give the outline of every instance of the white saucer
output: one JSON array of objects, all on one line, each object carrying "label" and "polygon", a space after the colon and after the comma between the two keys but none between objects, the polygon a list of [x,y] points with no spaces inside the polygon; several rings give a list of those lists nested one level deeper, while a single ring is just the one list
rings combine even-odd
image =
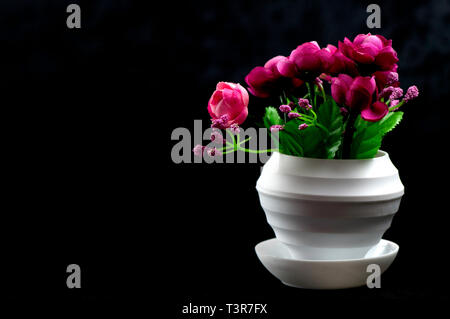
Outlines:
[{"label": "white saucer", "polygon": [[262,263],[272,274],[286,285],[299,288],[314,289],[339,289],[363,286],[366,285],[368,276],[372,274],[373,270],[367,273],[367,266],[370,264],[378,264],[382,273],[389,267],[395,258],[399,249],[398,245],[390,241],[383,239],[362,258],[358,259],[336,260],[309,260],[293,259],[285,246],[275,238],[258,243],[255,248],[257,256]]}]

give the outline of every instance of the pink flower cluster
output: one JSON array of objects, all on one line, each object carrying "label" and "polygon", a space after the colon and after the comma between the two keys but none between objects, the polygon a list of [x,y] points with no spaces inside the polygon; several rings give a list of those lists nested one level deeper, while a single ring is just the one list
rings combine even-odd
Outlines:
[{"label": "pink flower cluster", "polygon": [[388,113],[389,108],[384,100],[387,87],[391,88],[392,100],[397,100],[404,93],[399,88],[399,80],[397,70],[398,56],[392,45],[392,41],[380,35],[373,35],[369,33],[357,35],[353,41],[346,38],[338,43],[338,47],[328,44],[325,48],[321,48],[316,41],[302,43],[288,57],[278,56],[270,60],[262,67],[255,67],[245,78],[249,90],[253,95],[263,98],[291,91],[306,82],[319,84],[320,78],[328,81],[331,85],[332,97],[344,108],[343,112],[348,111],[361,114],[364,119],[370,121],[378,121]]}]

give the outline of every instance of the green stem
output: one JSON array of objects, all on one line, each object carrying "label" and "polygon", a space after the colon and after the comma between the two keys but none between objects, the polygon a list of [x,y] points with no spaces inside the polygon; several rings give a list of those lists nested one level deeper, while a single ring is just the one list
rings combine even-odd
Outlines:
[{"label": "green stem", "polygon": [[263,153],[279,151],[278,149],[274,149],[258,150],[254,150],[243,148],[239,146],[238,145],[238,150],[250,153],[258,154]]},{"label": "green stem", "polygon": [[393,111],[397,109],[403,105],[404,103],[403,99],[401,102],[400,102],[396,105],[389,108],[389,111]]},{"label": "green stem", "polygon": [[234,150],[236,150],[236,141],[233,133],[228,129],[226,129],[227,135],[228,133],[231,138],[233,142],[232,144],[228,142],[226,142],[233,146]]},{"label": "green stem", "polygon": [[245,143],[251,139],[251,137],[248,138],[240,142],[239,145],[241,145]]},{"label": "green stem", "polygon": [[311,86],[309,82],[306,82],[306,85],[308,90],[309,96],[311,100],[312,105],[313,103],[313,108],[315,108],[314,102],[313,91],[312,89],[311,91]]},{"label": "green stem", "polygon": [[316,121],[313,125],[315,125],[319,127],[321,129],[328,135],[330,135],[330,133],[328,129],[324,126]]},{"label": "green stem", "polygon": [[322,84],[319,84],[319,87],[321,91],[324,101],[325,104],[326,102],[326,95]]},{"label": "green stem", "polygon": [[345,129],[343,141],[343,158],[346,159],[350,158],[351,148],[353,136],[355,129],[354,124],[356,120],[358,114],[354,112],[350,112]]}]

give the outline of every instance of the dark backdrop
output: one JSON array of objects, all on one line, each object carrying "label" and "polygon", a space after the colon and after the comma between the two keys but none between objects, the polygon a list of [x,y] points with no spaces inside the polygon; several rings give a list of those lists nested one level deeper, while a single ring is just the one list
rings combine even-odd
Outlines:
[{"label": "dark backdrop", "polygon": [[[158,303],[153,309],[164,309],[167,317],[180,317],[181,306],[190,302],[202,304],[247,303],[267,303],[273,318],[280,314],[301,315],[305,307],[313,307],[320,313],[339,308],[319,306],[343,304],[347,307],[367,303],[375,309],[389,301],[448,301],[447,254],[448,111],[450,56],[450,2],[446,1],[377,2],[381,7],[382,29],[371,30],[365,25],[367,1],[199,1],[157,4],[144,1],[44,1],[1,1],[0,10],[1,77],[4,189],[3,226],[5,257],[3,262],[6,287],[13,298],[56,300],[69,303],[83,301],[139,300]],[[382,277],[382,289],[359,288],[340,291],[305,291],[286,287],[268,273],[255,257],[254,245],[274,236],[259,205],[255,185],[261,164],[174,164],[169,154],[175,142],[170,139],[172,130],[178,127],[193,129],[193,119],[209,121],[206,110],[207,102],[218,80],[244,83],[244,76],[254,67],[279,54],[286,55],[301,42],[317,40],[321,46],[366,32],[379,33],[391,39],[399,55],[399,73],[403,88],[416,84],[420,90],[420,98],[405,107],[405,118],[399,127],[385,139],[383,146],[399,169],[406,191],[400,210],[384,237],[399,244],[401,248],[396,261]],[[67,4],[79,3],[82,11],[82,29],[69,30],[65,25]],[[78,263],[82,270],[82,289],[70,290],[65,286],[67,264]],[[251,97],[250,118],[257,119],[262,113],[264,102]]]}]

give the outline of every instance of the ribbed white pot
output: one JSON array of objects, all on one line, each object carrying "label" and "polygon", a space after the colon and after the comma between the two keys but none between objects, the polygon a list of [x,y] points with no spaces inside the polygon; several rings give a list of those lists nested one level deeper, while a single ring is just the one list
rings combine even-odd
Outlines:
[{"label": "ribbed white pot", "polygon": [[398,210],[404,190],[397,171],[386,152],[379,151],[376,157],[371,159],[353,160],[318,159],[297,157],[274,153],[264,166],[260,177],[256,183],[261,205],[278,240],[285,244],[294,258],[319,260],[362,258],[375,245],[380,241],[386,230],[390,227],[393,216]]}]

